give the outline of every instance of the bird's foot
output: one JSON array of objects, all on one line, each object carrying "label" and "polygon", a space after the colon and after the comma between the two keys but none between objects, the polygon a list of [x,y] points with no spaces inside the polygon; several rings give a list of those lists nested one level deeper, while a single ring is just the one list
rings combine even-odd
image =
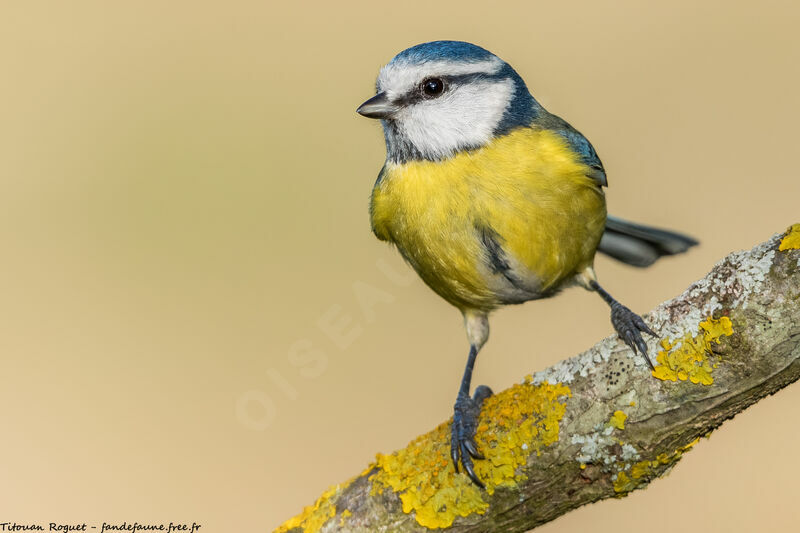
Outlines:
[{"label": "bird's foot", "polygon": [[477,387],[471,399],[467,394],[460,393],[454,406],[454,414],[451,432],[451,455],[454,465],[455,471],[459,472],[459,461],[472,481],[483,489],[484,485],[475,472],[472,459],[484,459],[483,455],[479,452],[474,439],[477,427],[478,419],[483,401],[494,393],[488,386],[481,385]]},{"label": "bird's foot", "polygon": [[637,349],[643,356],[651,369],[654,369],[654,365],[648,354],[647,346],[641,334],[642,331],[654,337],[658,337],[647,325],[640,316],[631,311],[630,309],[615,301],[611,306],[611,322],[622,340],[636,353]]}]

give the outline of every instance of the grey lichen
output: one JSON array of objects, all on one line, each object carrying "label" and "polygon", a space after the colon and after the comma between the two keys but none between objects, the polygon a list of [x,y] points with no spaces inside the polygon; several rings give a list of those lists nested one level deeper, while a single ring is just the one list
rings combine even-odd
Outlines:
[{"label": "grey lichen", "polygon": [[[681,296],[663,304],[643,317],[663,339],[673,341],[697,334],[700,323],[713,316],[731,321],[733,334],[722,338],[709,356],[715,365],[712,384],[660,380],[615,336],[603,340],[592,349],[532,376],[532,383],[568,384],[572,396],[565,400],[558,441],[532,454],[514,473],[518,484],[483,496],[488,505],[484,513],[458,517],[447,530],[454,532],[523,532],[589,502],[624,495],[667,473],[683,455],[703,436],[753,403],[800,378],[800,285],[799,250],[777,252],[779,235],[747,252],[736,252],[717,264],[707,277],[690,286]],[[338,511],[317,531],[426,532],[412,513],[404,513],[399,496],[388,489],[377,490],[371,480],[375,469],[368,469],[329,502]],[[455,476],[451,466],[436,466],[440,475]],[[338,509],[348,509],[353,515],[342,521]],[[298,531],[313,533],[301,526]]]}]

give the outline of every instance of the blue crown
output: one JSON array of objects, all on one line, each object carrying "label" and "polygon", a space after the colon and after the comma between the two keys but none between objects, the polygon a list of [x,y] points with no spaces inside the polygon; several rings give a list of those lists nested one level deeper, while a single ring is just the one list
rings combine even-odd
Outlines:
[{"label": "blue crown", "polygon": [[441,40],[420,44],[409,48],[396,55],[391,62],[404,61],[415,63],[445,59],[469,62],[475,62],[489,59],[495,57],[492,53],[476,45],[466,42]]}]

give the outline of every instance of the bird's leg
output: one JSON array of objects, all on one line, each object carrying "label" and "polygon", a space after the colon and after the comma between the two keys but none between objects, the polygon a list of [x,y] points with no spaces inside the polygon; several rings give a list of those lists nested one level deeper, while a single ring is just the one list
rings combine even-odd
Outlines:
[{"label": "bird's leg", "polygon": [[646,324],[640,316],[636,314],[616,300],[598,284],[596,280],[591,280],[588,285],[600,295],[603,299],[611,308],[611,322],[621,339],[636,353],[637,349],[644,357],[651,369],[654,369],[654,365],[648,354],[647,346],[641,334],[642,331],[654,337],[658,337]]},{"label": "bird's leg", "polygon": [[476,432],[478,419],[483,401],[492,394],[491,388],[483,385],[477,387],[473,396],[469,396],[472,373],[479,347],[471,345],[468,359],[454,408],[454,413],[451,431],[451,455],[454,465],[455,471],[459,472],[459,461],[471,480],[482,489],[484,485],[474,471],[472,459],[484,459],[483,455],[478,451],[474,438]]}]

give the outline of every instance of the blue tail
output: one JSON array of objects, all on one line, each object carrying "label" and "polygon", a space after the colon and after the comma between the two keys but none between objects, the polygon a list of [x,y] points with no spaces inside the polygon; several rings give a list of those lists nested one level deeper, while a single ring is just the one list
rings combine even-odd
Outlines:
[{"label": "blue tail", "polygon": [[608,216],[604,233],[597,250],[626,264],[638,267],[647,267],[663,256],[682,253],[699,242],[691,237],[670,231],[646,226],[626,221],[615,217]]}]

